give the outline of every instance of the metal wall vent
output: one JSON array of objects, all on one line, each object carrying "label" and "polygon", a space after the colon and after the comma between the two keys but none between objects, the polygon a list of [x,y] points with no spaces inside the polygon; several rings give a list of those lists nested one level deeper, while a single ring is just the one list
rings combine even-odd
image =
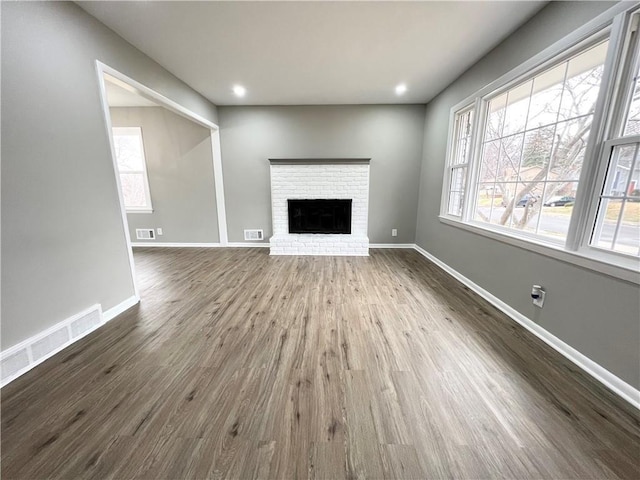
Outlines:
[{"label": "metal wall vent", "polygon": [[66,344],[70,339],[68,328],[64,326],[30,345],[33,360],[36,361],[42,358]]},{"label": "metal wall vent", "polygon": [[154,229],[136,229],[136,238],[142,240],[153,240],[156,238]]},{"label": "metal wall vent", "polygon": [[85,315],[73,321],[70,325],[71,330],[72,338],[76,338],[89,330],[95,329],[97,327],[101,325],[102,321],[101,310],[92,310]]},{"label": "metal wall vent", "polygon": [[264,239],[263,232],[263,230],[259,229],[247,229],[249,230],[244,230],[244,240],[251,241],[259,241]]},{"label": "metal wall vent", "polygon": [[12,377],[19,372],[27,368],[31,364],[26,347],[3,358],[1,362],[1,377],[4,384],[4,380]]},{"label": "metal wall vent", "polygon": [[3,386],[82,337],[94,330],[104,323],[100,304],[97,304],[77,314],[26,340],[0,353],[1,374],[0,385]]}]

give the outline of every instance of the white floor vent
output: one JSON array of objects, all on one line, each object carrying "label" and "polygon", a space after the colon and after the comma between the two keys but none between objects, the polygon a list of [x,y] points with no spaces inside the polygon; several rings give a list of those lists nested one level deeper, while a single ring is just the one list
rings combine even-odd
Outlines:
[{"label": "white floor vent", "polygon": [[84,333],[97,327],[102,323],[101,311],[99,309],[95,309],[90,311],[85,315],[73,321],[70,325],[72,338],[76,338]]},{"label": "white floor vent", "polygon": [[33,361],[36,361],[50,354],[54,351],[61,348],[64,345],[70,341],[70,334],[67,326],[63,326],[63,327],[49,334],[43,338],[34,342],[30,345]]},{"label": "white floor vent", "polygon": [[259,229],[245,229],[244,232],[244,240],[255,241],[259,241],[264,239],[263,232],[263,230]]},{"label": "white floor vent", "polygon": [[140,240],[153,240],[156,238],[154,229],[136,229],[136,238]]},{"label": "white floor vent", "polygon": [[93,331],[104,323],[101,306],[97,304],[89,308],[14,346],[0,353],[1,375],[1,386],[3,386],[66,347],[75,341]]},{"label": "white floor vent", "polygon": [[6,356],[3,356],[1,363],[1,375],[3,385],[5,380],[11,378],[17,373],[22,371],[31,365],[27,348],[22,348],[15,352]]}]

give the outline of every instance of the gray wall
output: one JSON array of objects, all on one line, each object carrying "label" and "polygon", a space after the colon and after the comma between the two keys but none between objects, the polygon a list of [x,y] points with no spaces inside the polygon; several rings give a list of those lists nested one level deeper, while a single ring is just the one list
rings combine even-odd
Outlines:
[{"label": "gray wall", "polygon": [[[427,106],[416,243],[558,337],[636,388],[640,387],[640,298],[637,286],[440,223],[438,217],[446,148],[448,120],[451,107],[608,8],[610,3],[588,2],[552,2],[517,32],[458,79]],[[529,295],[532,284],[542,284],[548,291],[545,307],[541,311],[532,305]]]},{"label": "gray wall", "polygon": [[[112,127],[141,127],[146,158],[153,213],[128,213],[127,217],[132,241],[143,243],[214,243],[219,241],[210,130],[160,107],[139,107],[135,108],[111,108]],[[136,228],[159,228],[163,228],[163,235],[154,240],[137,240],[135,233]]]},{"label": "gray wall", "polygon": [[[371,157],[370,176],[369,237],[372,243],[414,243],[415,223],[424,121],[424,105],[370,105],[366,106],[289,106],[257,107],[218,107],[221,132],[221,142],[229,238],[230,242],[243,241],[243,228],[263,228],[267,241],[271,235],[271,219],[269,158],[342,157]],[[398,237],[391,237],[391,228],[398,228]]]},{"label": "gray wall", "polygon": [[108,310],[133,295],[123,226],[120,215],[115,179],[101,105],[94,61],[98,59],[212,121],[217,121],[215,107],[176,78],[72,3],[44,2],[1,2],[2,120],[2,229],[2,305],[1,348],[5,349],[96,303]]}]

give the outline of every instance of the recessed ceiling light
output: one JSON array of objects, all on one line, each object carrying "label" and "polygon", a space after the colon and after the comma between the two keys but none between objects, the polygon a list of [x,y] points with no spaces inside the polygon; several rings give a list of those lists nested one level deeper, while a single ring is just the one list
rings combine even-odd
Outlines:
[{"label": "recessed ceiling light", "polygon": [[402,95],[407,91],[407,87],[406,84],[400,84],[395,87],[395,93],[398,95]]},{"label": "recessed ceiling light", "polygon": [[236,96],[241,97],[242,97],[246,94],[246,90],[244,87],[237,85],[233,87],[233,92]]}]

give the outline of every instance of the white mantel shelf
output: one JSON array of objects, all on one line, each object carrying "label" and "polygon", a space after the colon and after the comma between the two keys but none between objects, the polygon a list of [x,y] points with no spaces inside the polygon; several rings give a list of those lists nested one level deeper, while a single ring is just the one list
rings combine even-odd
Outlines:
[{"label": "white mantel shelf", "polygon": [[298,159],[269,159],[270,165],[355,165],[362,164],[366,165],[370,164],[370,158],[302,158]]}]

